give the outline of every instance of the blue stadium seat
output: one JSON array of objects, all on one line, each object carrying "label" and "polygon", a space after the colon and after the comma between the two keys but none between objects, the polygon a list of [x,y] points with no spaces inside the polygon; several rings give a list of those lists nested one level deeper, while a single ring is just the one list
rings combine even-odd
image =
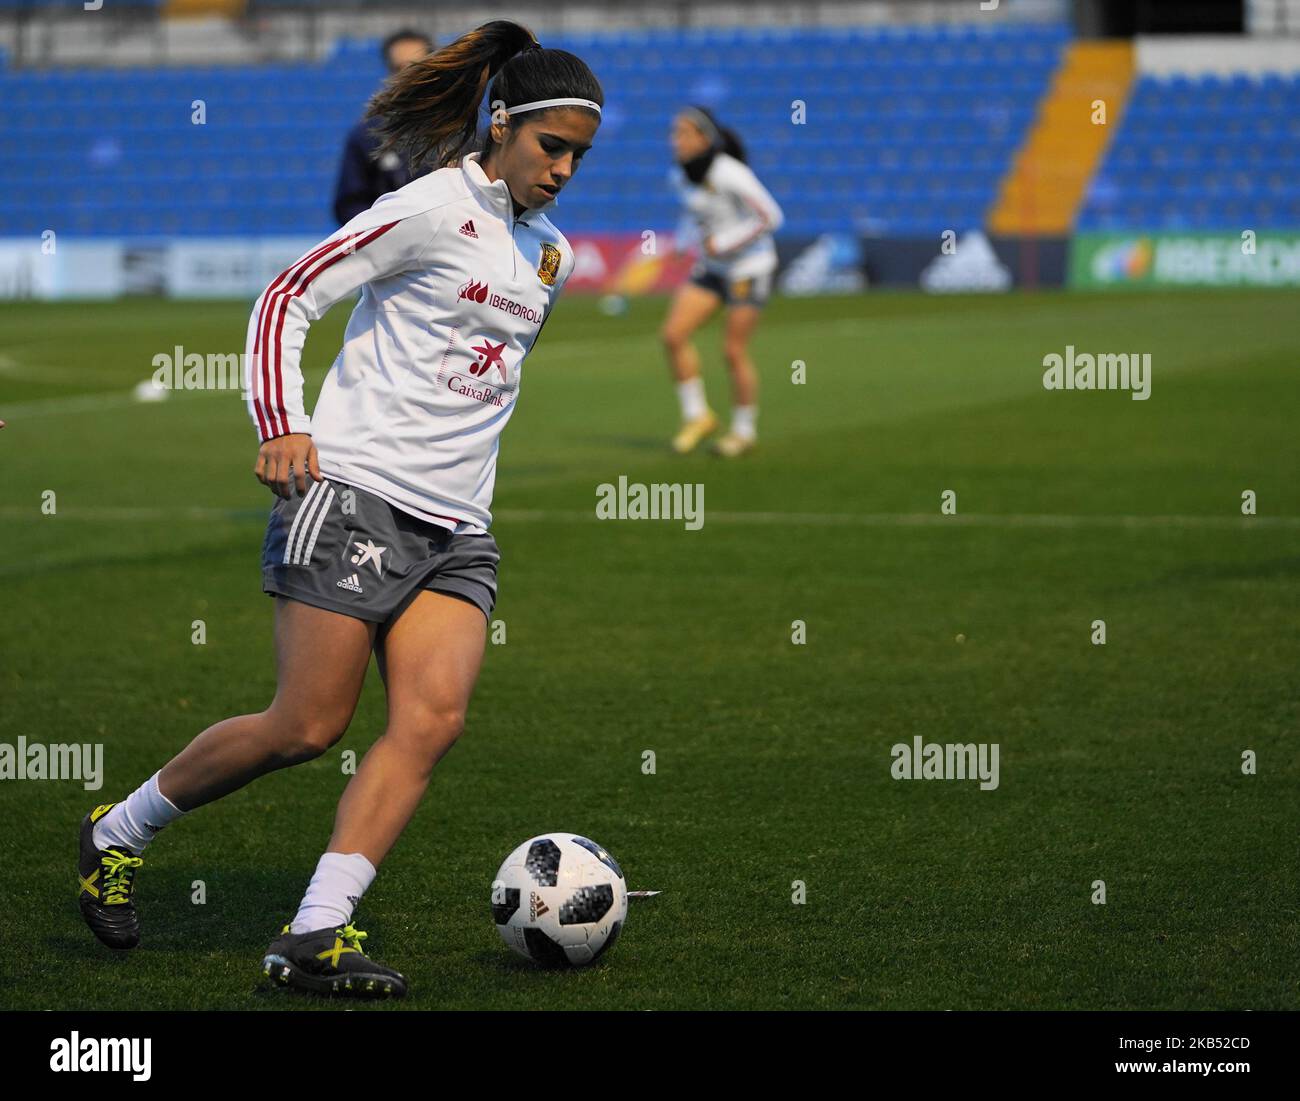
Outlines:
[{"label": "blue stadium seat", "polygon": [[1077,229],[1132,230],[1172,229],[1235,230],[1244,225],[1274,228],[1300,228],[1300,204],[1295,203],[1296,168],[1300,163],[1300,131],[1295,130],[1295,103],[1300,102],[1300,79],[1272,74],[1257,79],[1245,75],[1142,77],[1134,87],[1129,105],[1077,220]]},{"label": "blue stadium seat", "polygon": [[[951,225],[980,225],[1055,69],[1071,31],[1064,25],[971,24],[936,27],[766,28],[675,28],[547,35],[545,42],[587,57],[605,86],[608,110],[595,150],[561,203],[558,222],[565,231],[630,231],[675,225],[680,210],[668,184],[670,123],[677,105],[704,101],[742,135],[758,172],[784,207],[791,236],[849,229],[869,216],[889,232],[930,234]],[[98,234],[325,234],[334,228],[328,211],[343,136],[383,77],[375,40],[341,42],[322,64],[81,71],[0,71],[0,233],[28,233],[39,224],[69,225],[74,232]],[[1203,133],[1239,149],[1262,134],[1300,164],[1300,133],[1287,138],[1296,90],[1286,83],[1243,83],[1235,79],[1214,83],[1214,116]],[[1156,89],[1139,83],[1127,122],[1158,143],[1166,125],[1182,126],[1206,89],[1172,81]],[[1149,159],[1120,139],[1108,160],[1117,187],[1135,179],[1145,201],[1154,174]],[[1226,165],[1211,187],[1239,196],[1239,174]],[[1264,185],[1279,209],[1295,210],[1288,184]],[[808,106],[808,124],[792,125],[790,103],[798,98]],[[206,102],[206,125],[190,123],[193,100]],[[1170,115],[1173,94],[1182,96],[1179,116]],[[1093,222],[1110,214],[1086,210]],[[1151,194],[1150,202],[1179,202]]]}]

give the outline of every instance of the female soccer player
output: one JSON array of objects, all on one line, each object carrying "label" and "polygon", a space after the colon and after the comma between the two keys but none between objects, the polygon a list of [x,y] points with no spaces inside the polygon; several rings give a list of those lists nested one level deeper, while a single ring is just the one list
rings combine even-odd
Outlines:
[{"label": "female soccer player", "polygon": [[[574,267],[574,251],[546,215],[577,168],[599,125],[604,93],[588,67],[570,52],[542,48],[526,27],[494,20],[401,70],[371,102],[384,145],[437,168],[378,200],[286,270],[259,296],[248,328],[248,406],[261,440],[254,474],[277,494],[263,548],[263,590],[274,596],[278,687],[267,711],[227,719],[208,728],[126,800],[94,808],[81,826],[80,903],[85,919],[103,944],[130,949],[140,941],[132,887],[145,845],[165,825],[271,771],[317,757],[339,741],[353,715],[373,648],[387,692],[388,724],[343,792],[328,845],[296,914],[265,954],[262,970],[277,982],[315,992],[359,996],[402,996],[408,987],[402,973],[366,958],[351,914],[416,809],[435,765],[461,733],[496,599],[497,543],[488,531],[499,436],[514,408],[523,366]],[[309,323],[360,287],[361,295],[311,417],[303,408],[300,356]],[[492,124],[474,153],[479,108],[492,77]]]},{"label": "female soccer player", "polygon": [[688,107],[675,117],[670,137],[677,163],[670,177],[699,233],[703,254],[674,298],[661,332],[681,405],[682,425],[671,444],[677,453],[687,453],[718,427],[718,420],[707,403],[696,350],[690,336],[723,305],[727,306],[724,348],[733,395],[732,427],[713,447],[714,454],[732,458],[752,448],[756,441],[758,378],[747,347],[768,296],[777,260],[772,234],[785,220],[780,207],[745,162],[744,150],[737,136],[703,107]]}]

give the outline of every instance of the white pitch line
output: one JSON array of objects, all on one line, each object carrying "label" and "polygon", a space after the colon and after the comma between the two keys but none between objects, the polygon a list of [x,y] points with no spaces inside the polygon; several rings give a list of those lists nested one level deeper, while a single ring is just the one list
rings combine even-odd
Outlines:
[{"label": "white pitch line", "polygon": [[0,374],[10,378],[46,383],[86,385],[88,381],[88,371],[80,369],[21,363],[7,354],[0,353]]},{"label": "white pitch line", "polygon": [[131,405],[137,403],[132,391],[108,391],[98,393],[61,398],[39,399],[23,403],[11,404],[0,404],[0,419],[7,419],[12,426],[19,426],[22,421],[45,416],[102,411]]},{"label": "white pitch line", "polygon": [[[93,412],[137,406],[143,409],[159,409],[159,402],[139,401],[133,390],[116,390],[58,398],[36,399],[24,403],[8,404],[0,403],[0,420],[7,420],[10,427],[19,427],[24,421],[45,416]],[[213,394],[240,394],[235,390],[169,390],[166,401],[172,401]]]},{"label": "white pitch line", "polygon": [[[1247,529],[1257,527],[1300,529],[1300,516],[1171,515],[961,514],[950,516],[928,513],[825,513],[713,511],[704,510],[705,524],[877,527],[994,527],[1085,528],[1090,527]],[[170,520],[183,516],[195,519],[266,520],[274,501],[269,501],[264,509],[246,508],[131,506],[63,506],[53,518],[93,521]],[[494,513],[494,520],[509,523],[545,522],[588,523],[601,522],[592,511],[520,509],[504,509]],[[35,503],[29,507],[0,505],[0,519],[49,519]],[[649,522],[677,523],[670,519]]]},{"label": "white pitch line", "polygon": [[941,526],[1036,527],[1055,528],[1117,526],[1126,527],[1246,527],[1259,524],[1291,528],[1300,526],[1300,516],[1184,515],[1090,514],[968,514],[946,515],[935,513],[892,514],[888,513],[859,513],[720,512],[704,509],[705,522],[764,524],[789,524],[815,526]]},{"label": "white pitch line", "polygon": [[32,507],[0,506],[0,518],[16,520],[31,519],[65,519],[91,521],[173,520],[183,517],[207,520],[238,520],[267,519],[274,502],[269,502],[265,509],[230,509],[189,506],[167,508],[147,506],[60,506],[52,517],[41,512],[39,504]]}]

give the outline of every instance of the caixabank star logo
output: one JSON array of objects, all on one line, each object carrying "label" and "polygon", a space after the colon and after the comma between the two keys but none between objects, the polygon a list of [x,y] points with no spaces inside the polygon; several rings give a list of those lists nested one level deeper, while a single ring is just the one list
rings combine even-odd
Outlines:
[{"label": "caixabank star logo", "polygon": [[464,369],[468,374],[452,373],[447,382],[448,388],[455,393],[502,409],[513,399],[515,386],[510,367],[506,360],[509,350],[508,341],[481,335],[470,339],[467,350],[474,358]]},{"label": "caixabank star logo", "polygon": [[471,345],[471,350],[476,353],[476,359],[469,369],[470,373],[476,377],[485,375],[492,367],[496,367],[500,372],[502,382],[508,381],[508,376],[503,358],[506,342],[495,343],[486,337],[479,344]]}]

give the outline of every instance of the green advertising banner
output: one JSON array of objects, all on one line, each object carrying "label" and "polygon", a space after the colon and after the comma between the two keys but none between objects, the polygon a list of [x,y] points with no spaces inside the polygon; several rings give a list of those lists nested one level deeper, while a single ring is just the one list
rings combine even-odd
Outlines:
[{"label": "green advertising banner", "polygon": [[1080,233],[1071,238],[1068,285],[1080,288],[1225,287],[1300,287],[1300,232],[1246,231],[1240,233]]}]

